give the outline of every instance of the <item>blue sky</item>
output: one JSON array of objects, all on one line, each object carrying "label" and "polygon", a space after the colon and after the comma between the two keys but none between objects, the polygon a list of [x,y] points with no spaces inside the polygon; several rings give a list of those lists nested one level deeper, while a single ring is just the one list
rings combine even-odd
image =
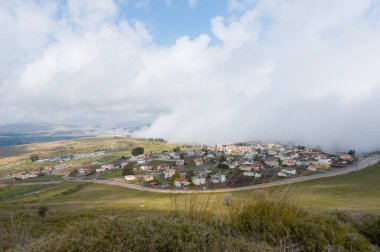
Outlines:
[{"label": "blue sky", "polygon": [[189,36],[190,38],[194,38],[203,33],[211,34],[210,20],[216,16],[225,16],[228,11],[228,0],[199,0],[192,8],[189,4],[187,0],[173,0],[169,3],[164,0],[157,0],[147,1],[131,0],[126,2],[122,1],[119,1],[121,16],[131,21],[136,20],[142,21],[146,24],[150,31],[156,44],[169,45],[174,43],[176,39],[182,36]]}]

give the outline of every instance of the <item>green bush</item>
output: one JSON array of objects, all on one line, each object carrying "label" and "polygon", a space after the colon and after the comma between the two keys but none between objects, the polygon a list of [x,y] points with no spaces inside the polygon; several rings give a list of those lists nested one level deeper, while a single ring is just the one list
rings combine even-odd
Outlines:
[{"label": "green bush", "polygon": [[216,225],[208,225],[207,223],[187,218],[179,218],[170,216],[148,217],[134,219],[120,218],[102,218],[90,221],[81,221],[67,227],[63,233],[53,234],[40,239],[23,249],[23,251],[116,251],[227,251],[275,251],[268,246],[258,244],[251,239],[246,238],[230,232],[226,233],[227,230]]},{"label": "green bush", "polygon": [[374,251],[373,246],[361,235],[357,231],[352,225],[339,222],[336,217],[325,214],[313,214],[283,202],[276,202],[268,201],[262,198],[255,202],[246,204],[245,206],[232,208],[230,215],[231,223],[237,230],[253,237],[257,240],[266,242],[282,250],[291,251],[295,250],[306,251],[325,251],[329,248],[339,251],[351,250],[358,251]]},{"label": "green bush", "polygon": [[378,245],[376,246],[380,246],[380,216],[378,216],[370,214],[366,214],[357,217],[353,219],[352,224],[357,228],[358,232],[364,236],[372,243]]}]

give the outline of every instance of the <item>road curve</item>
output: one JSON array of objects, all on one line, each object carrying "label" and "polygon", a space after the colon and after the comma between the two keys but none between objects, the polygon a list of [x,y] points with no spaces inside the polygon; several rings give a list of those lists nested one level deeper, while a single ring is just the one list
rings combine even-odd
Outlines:
[{"label": "road curve", "polygon": [[[346,174],[360,170],[372,165],[376,164],[380,160],[380,156],[378,155],[376,156],[369,157],[359,160],[357,163],[342,169],[334,171],[306,176],[291,178],[272,182],[261,184],[240,187],[232,188],[211,189],[199,190],[176,190],[152,188],[131,184],[125,182],[112,180],[86,180],[86,181],[99,184],[103,184],[119,186],[132,189],[143,191],[161,193],[176,193],[180,194],[193,193],[218,193],[238,191],[248,190],[255,189],[264,188],[282,185],[286,185],[311,180],[330,177]],[[83,182],[83,180],[72,180],[75,181],[79,181]]]},{"label": "road curve", "polygon": [[375,156],[360,159],[358,162],[348,167],[337,170],[324,173],[298,177],[290,178],[282,180],[266,183],[247,186],[231,188],[210,189],[200,190],[183,190],[151,188],[127,183],[123,181],[109,180],[99,180],[93,179],[89,180],[75,179],[67,179],[60,181],[41,182],[29,183],[22,183],[25,184],[57,184],[65,182],[87,182],[99,184],[104,184],[124,187],[126,188],[149,192],[164,193],[189,194],[187,193],[219,193],[239,191],[272,187],[274,186],[285,185],[318,179],[331,177],[346,174],[360,170],[377,163],[380,161],[380,154]]}]

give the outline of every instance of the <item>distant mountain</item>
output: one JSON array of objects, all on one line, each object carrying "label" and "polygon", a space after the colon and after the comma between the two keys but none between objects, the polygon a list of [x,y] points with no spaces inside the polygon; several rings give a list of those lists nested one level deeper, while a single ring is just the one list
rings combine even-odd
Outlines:
[{"label": "distant mountain", "polygon": [[18,123],[16,124],[0,125],[0,146],[4,146],[24,144],[30,143],[50,141],[77,138],[89,136],[93,136],[98,135],[99,129],[95,127],[88,127],[72,125],[53,124],[39,123],[28,124],[26,123]]},{"label": "distant mountain", "polygon": [[131,123],[127,123],[110,128],[98,126],[87,126],[79,125],[59,124],[37,123],[17,123],[15,124],[0,125],[0,146],[8,146],[32,143],[53,141],[86,137],[101,135],[126,135],[148,124]]}]

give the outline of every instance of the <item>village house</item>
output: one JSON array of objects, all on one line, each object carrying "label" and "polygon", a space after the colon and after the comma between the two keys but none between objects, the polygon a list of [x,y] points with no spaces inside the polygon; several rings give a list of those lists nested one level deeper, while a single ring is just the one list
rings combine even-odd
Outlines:
[{"label": "village house", "polygon": [[340,154],[339,157],[340,159],[345,161],[352,162],[353,162],[354,159],[351,155],[347,154]]},{"label": "village house", "polygon": [[105,164],[101,166],[102,169],[107,170],[111,170],[115,168],[113,164]]},{"label": "village house", "polygon": [[238,167],[239,163],[236,161],[232,162],[231,162],[226,165],[228,165],[230,169],[234,169]]},{"label": "village house", "polygon": [[320,171],[326,170],[322,167],[317,165],[310,165],[307,169],[307,170],[315,172]]},{"label": "village house", "polygon": [[80,168],[76,171],[78,171],[78,174],[83,175],[87,175],[91,173],[91,170],[87,168]]},{"label": "village house", "polygon": [[222,183],[226,182],[227,178],[226,180],[226,175],[222,174],[216,174],[211,176],[211,181],[214,183]]},{"label": "village house", "polygon": [[23,180],[31,178],[36,178],[38,177],[38,173],[32,172],[34,173],[24,173],[15,175],[12,177],[16,180],[19,179]]},{"label": "village house", "polygon": [[316,165],[320,166],[326,169],[330,169],[331,167],[331,162],[332,162],[330,158],[319,158]]},{"label": "village house", "polygon": [[174,182],[174,186],[179,187],[184,186],[186,186],[190,185],[190,181],[189,183],[188,179],[184,178],[176,178]]},{"label": "village house", "polygon": [[143,171],[148,171],[152,170],[152,166],[144,165],[143,165],[139,168]]},{"label": "village house", "polygon": [[243,171],[243,176],[251,177],[260,178],[262,177],[262,174],[257,173],[252,171],[245,171],[244,173]]},{"label": "village house", "polygon": [[185,162],[184,160],[177,160],[176,163],[176,167],[183,167]]},{"label": "village house", "polygon": [[310,166],[311,162],[309,161],[297,161],[296,164],[297,167],[306,167]]},{"label": "village house", "polygon": [[96,173],[102,173],[106,171],[108,169],[102,168],[96,168],[95,172],[96,170]]},{"label": "village house", "polygon": [[195,176],[191,178],[191,180],[193,184],[198,186],[201,185],[202,185],[206,183],[206,179],[203,177]]},{"label": "village house", "polygon": [[259,162],[256,162],[252,164],[251,167],[253,170],[258,171],[262,170],[264,169],[264,165],[263,164]]},{"label": "village house", "polygon": [[251,165],[241,165],[241,167],[240,165],[238,169],[244,171],[248,171],[248,172],[252,170],[252,169]]},{"label": "village house", "polygon": [[270,157],[266,159],[265,162],[266,165],[271,167],[275,167],[278,166],[278,159],[274,157]]},{"label": "village house", "polygon": [[167,179],[172,177],[172,175],[173,177],[175,173],[175,169],[173,169],[167,168],[164,172],[164,178]]},{"label": "village house", "polygon": [[203,159],[201,158],[195,158],[194,160],[195,166],[199,166],[203,164]]},{"label": "village house", "polygon": [[285,159],[282,161],[282,165],[291,166],[296,166],[296,161],[292,159]]},{"label": "village house", "polygon": [[281,171],[277,173],[277,176],[280,177],[288,177],[295,176],[297,174],[295,169],[291,170],[286,169],[282,169]]},{"label": "village house", "polygon": [[128,181],[135,181],[136,180],[136,176],[134,175],[128,175],[124,176],[125,180]]},{"label": "village house", "polygon": [[165,163],[162,163],[158,165],[157,168],[159,170],[163,170],[169,168],[169,164]]},{"label": "village house", "polygon": [[150,182],[154,180],[154,177],[151,175],[144,175],[143,178],[144,182]]},{"label": "village house", "polygon": [[137,163],[141,165],[141,164],[145,164],[147,162],[143,159],[139,159],[138,161],[137,159]]}]

